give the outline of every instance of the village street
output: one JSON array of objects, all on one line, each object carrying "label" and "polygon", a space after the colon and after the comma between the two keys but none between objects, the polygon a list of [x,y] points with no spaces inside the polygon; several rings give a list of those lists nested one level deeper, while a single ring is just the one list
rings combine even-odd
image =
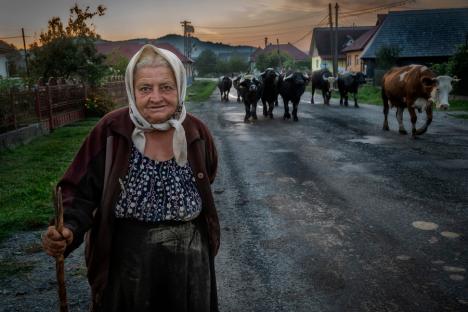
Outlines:
[{"label": "village street", "polygon": [[[398,134],[394,110],[389,115],[391,132],[382,132],[382,107],[363,105],[359,109],[340,107],[334,99],[331,106],[310,103],[310,93],[305,94],[299,108],[299,122],[283,121],[282,100],[274,112],[275,120],[264,119],[258,106],[259,119],[252,123],[243,123],[244,108],[231,94],[229,103],[219,102],[219,92],[215,91],[208,102],[188,104],[188,111],[202,119],[213,132],[219,154],[218,175],[213,187],[221,224],[221,248],[216,260],[220,311],[337,311],[462,311],[468,309],[468,249],[465,244],[468,233],[468,122],[449,116],[450,112],[437,112],[427,133],[416,139]],[[4,281],[0,287],[0,311],[54,311],[56,303],[56,293],[53,261],[42,253],[24,254],[16,247],[13,257],[35,259],[36,267],[28,276]],[[65,262],[71,311],[86,311],[89,298],[81,249]],[[37,233],[18,234],[5,243],[0,252],[4,256],[6,246],[24,246],[30,240],[39,238]],[[405,111],[406,129],[411,128]],[[316,95],[316,103],[322,103],[321,95]]]}]

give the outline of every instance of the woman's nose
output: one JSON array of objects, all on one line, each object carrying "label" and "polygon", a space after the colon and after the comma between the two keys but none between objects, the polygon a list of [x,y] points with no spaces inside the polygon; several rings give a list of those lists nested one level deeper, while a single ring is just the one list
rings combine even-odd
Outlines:
[{"label": "woman's nose", "polygon": [[162,96],[161,92],[158,88],[154,88],[150,95],[150,101],[157,102],[161,101],[162,100]]}]

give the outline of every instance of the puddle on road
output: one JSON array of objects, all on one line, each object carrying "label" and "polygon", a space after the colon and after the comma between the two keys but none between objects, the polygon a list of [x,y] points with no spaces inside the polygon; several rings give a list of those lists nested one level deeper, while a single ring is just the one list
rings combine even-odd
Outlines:
[{"label": "puddle on road", "polygon": [[391,140],[382,137],[376,136],[364,136],[363,138],[359,139],[351,139],[347,141],[353,142],[371,144],[381,144],[389,142]]},{"label": "puddle on road", "polygon": [[451,273],[462,273],[466,272],[465,268],[450,266],[443,266],[444,271]]},{"label": "puddle on road", "polygon": [[443,237],[450,238],[452,239],[460,237],[460,234],[452,232],[446,231],[444,231],[440,233]]},{"label": "puddle on road", "polygon": [[277,178],[278,183],[279,182],[288,183],[296,183],[296,180],[294,178],[290,177],[281,177]]},{"label": "puddle on road", "polygon": [[420,230],[428,231],[432,230],[436,230],[438,227],[438,225],[436,223],[423,221],[416,221],[412,223],[412,226]]},{"label": "puddle on road", "polygon": [[271,150],[268,152],[275,153],[291,153],[294,151],[287,149],[273,149],[275,150]]},{"label": "puddle on road", "polygon": [[464,276],[457,274],[451,274],[453,275],[449,275],[449,277],[451,280],[458,281],[462,281],[464,280]]},{"label": "puddle on road", "polygon": [[406,255],[400,255],[395,258],[398,260],[403,261],[407,261],[411,259],[411,257]]}]

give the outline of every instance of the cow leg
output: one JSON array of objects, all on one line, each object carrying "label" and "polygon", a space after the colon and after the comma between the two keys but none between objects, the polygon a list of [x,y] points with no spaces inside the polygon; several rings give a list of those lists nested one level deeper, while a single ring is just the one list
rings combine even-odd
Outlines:
[{"label": "cow leg", "polygon": [[382,86],[381,97],[382,95],[383,104],[384,110],[383,108],[384,117],[383,130],[388,131],[389,131],[388,121],[389,103],[387,96],[386,96],[384,88]]},{"label": "cow leg", "polygon": [[324,102],[325,105],[329,105],[329,98],[327,92],[322,90],[322,94]]},{"label": "cow leg", "polygon": [[292,112],[293,118],[293,120],[297,122],[298,120],[297,114],[299,101],[295,102],[292,102],[293,108]]},{"label": "cow leg", "polygon": [[254,120],[257,120],[258,119],[257,116],[256,112],[257,104],[256,102],[255,102],[251,104],[251,116],[252,116]]},{"label": "cow leg", "polygon": [[412,132],[413,138],[417,133],[416,127],[417,117],[416,112],[414,108],[412,107],[408,107],[408,110],[411,118],[412,128]]},{"label": "cow leg", "polygon": [[245,111],[246,113],[244,118],[244,122],[248,122],[248,121],[250,117],[250,105],[248,103],[244,103],[245,107]]},{"label": "cow leg", "polygon": [[348,104],[348,92],[345,92],[344,97],[344,104],[347,108]]},{"label": "cow leg", "polygon": [[268,102],[269,107],[268,112],[268,116],[271,118],[269,119],[273,119],[273,112],[275,104],[275,101],[274,100],[270,102]]},{"label": "cow leg", "polygon": [[415,135],[420,135],[426,132],[428,128],[429,125],[431,124],[433,116],[432,111],[432,105],[430,104],[426,106],[426,121],[423,127],[419,129],[417,129]]},{"label": "cow leg", "polygon": [[342,91],[340,91],[340,106],[344,105],[343,104],[344,95]]},{"label": "cow leg", "polygon": [[278,103],[278,99],[276,98],[274,102],[274,106],[278,106],[279,104]]},{"label": "cow leg", "polygon": [[284,107],[284,114],[283,119],[290,119],[291,117],[290,112],[289,114],[289,109],[288,104],[289,100],[287,100],[283,99]]},{"label": "cow leg", "polygon": [[268,115],[267,108],[267,101],[262,98],[261,100],[263,105],[263,115],[266,117]]},{"label": "cow leg", "polygon": [[403,117],[404,107],[402,107],[398,106],[397,109],[396,116],[399,126],[399,133],[406,136],[407,132],[404,127],[403,121]]},{"label": "cow leg", "polygon": [[314,104],[314,98],[315,88],[313,85],[312,87],[311,94],[312,92],[311,100],[311,104]]},{"label": "cow leg", "polygon": [[354,103],[356,108],[359,108],[359,106],[357,102],[357,93],[358,92],[354,93]]}]

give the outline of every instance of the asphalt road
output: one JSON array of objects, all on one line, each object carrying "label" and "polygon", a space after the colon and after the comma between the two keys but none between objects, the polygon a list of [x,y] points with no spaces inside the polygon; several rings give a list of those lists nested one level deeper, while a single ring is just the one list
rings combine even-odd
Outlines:
[{"label": "asphalt road", "polygon": [[[468,311],[468,246],[468,121],[454,118],[446,112],[436,112],[428,132],[416,139],[398,134],[394,110],[389,114],[390,132],[381,131],[383,119],[381,107],[362,105],[360,109],[340,107],[334,100],[331,106],[310,103],[310,93],[305,93],[299,108],[299,122],[284,121],[282,103],[274,109],[274,120],[264,119],[258,106],[258,121],[243,123],[244,107],[231,96],[229,103],[220,103],[219,93],[215,92],[209,102],[190,105],[188,109],[208,124],[215,138],[219,152],[220,162],[218,177],[213,186],[222,228],[221,249],[216,261],[220,308],[227,311]],[[405,112],[406,129],[410,131],[409,115]],[[322,103],[321,96],[316,95],[316,103]]]}]

